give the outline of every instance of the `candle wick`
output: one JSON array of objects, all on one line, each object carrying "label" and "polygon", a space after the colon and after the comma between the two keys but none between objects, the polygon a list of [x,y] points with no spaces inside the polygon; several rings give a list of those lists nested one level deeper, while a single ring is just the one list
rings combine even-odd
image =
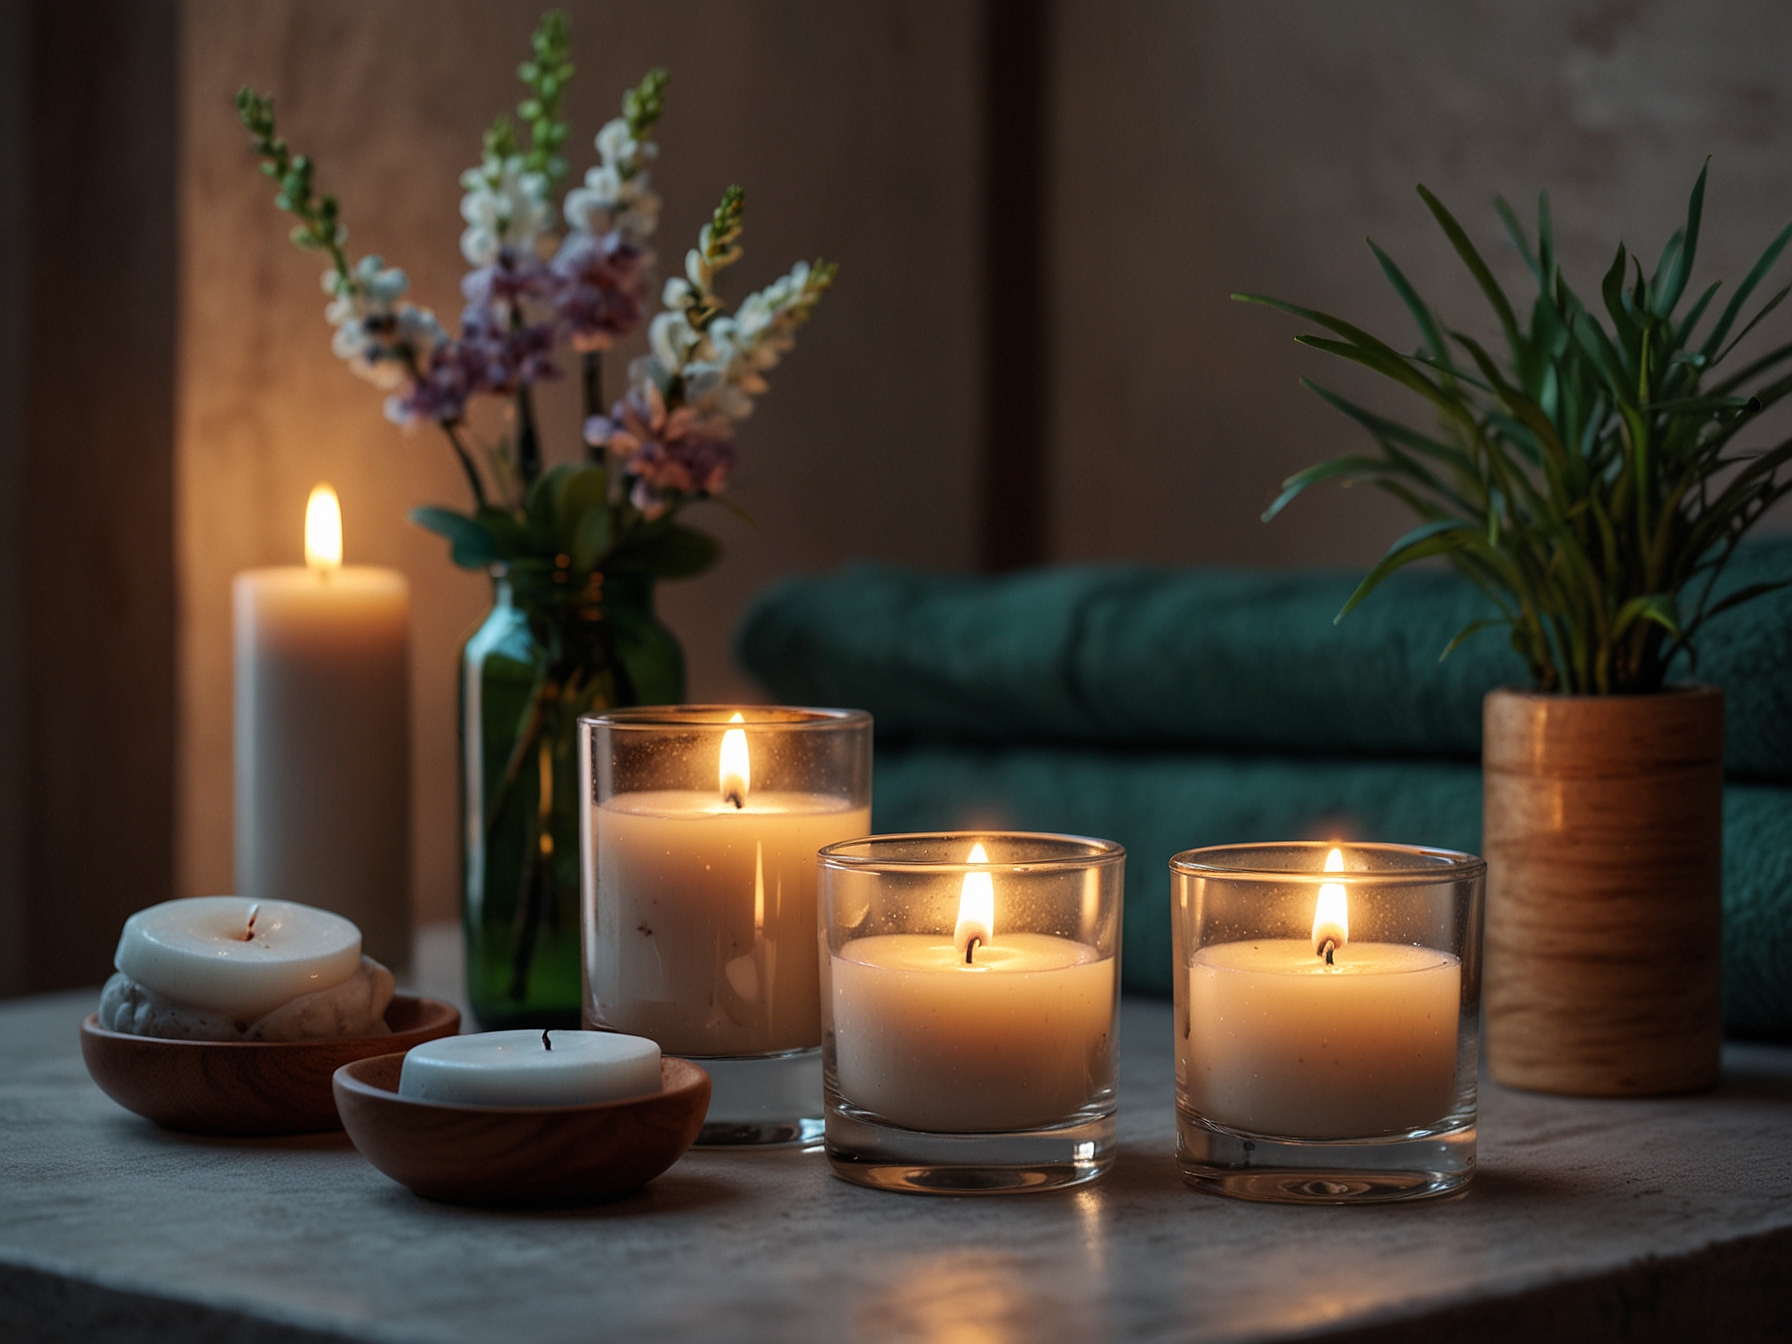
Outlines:
[{"label": "candle wick", "polygon": [[1323,941],[1321,950],[1323,954],[1326,965],[1330,966],[1334,965],[1334,955],[1337,945],[1334,939],[1328,938]]},{"label": "candle wick", "polygon": [[254,927],[259,911],[259,902],[251,906],[248,916],[247,927],[242,941],[252,941],[254,936]]},{"label": "candle wick", "polygon": [[551,1041],[549,1038],[549,1029],[544,1028],[542,1035],[542,1042],[545,1050],[551,1052],[552,1048]]},{"label": "candle wick", "polygon": [[981,942],[981,938],[977,936],[972,936],[967,942],[965,953],[965,964],[968,966],[973,964],[973,955],[974,951]]}]

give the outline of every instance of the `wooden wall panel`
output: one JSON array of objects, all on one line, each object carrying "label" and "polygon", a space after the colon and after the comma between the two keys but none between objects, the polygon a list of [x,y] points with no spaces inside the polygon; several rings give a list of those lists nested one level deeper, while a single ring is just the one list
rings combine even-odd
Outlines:
[{"label": "wooden wall panel", "polygon": [[29,288],[20,511],[23,588],[25,789],[22,808],[26,986],[36,990],[103,979],[125,915],[170,895],[173,869],[174,627],[172,456],[175,307],[174,131],[175,11],[171,0],[60,0],[30,5]]}]

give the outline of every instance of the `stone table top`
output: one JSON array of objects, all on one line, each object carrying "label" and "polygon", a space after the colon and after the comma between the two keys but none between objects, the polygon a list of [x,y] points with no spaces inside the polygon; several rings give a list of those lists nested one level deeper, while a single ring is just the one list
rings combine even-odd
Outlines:
[{"label": "stone table top", "polygon": [[[1199,1194],[1180,1184],[1174,1163],[1170,1006],[1129,1000],[1123,1010],[1119,1163],[1103,1182],[1075,1191],[993,1198],[905,1197],[835,1180],[816,1152],[693,1152],[643,1192],[587,1211],[532,1214],[481,1212],[421,1200],[372,1169],[342,1136],[218,1141],[164,1132],[109,1102],[84,1074],[76,1028],[96,995],[74,992],[0,1004],[0,1338],[11,1340],[448,1341],[915,1341],[919,1344],[1016,1344],[1020,1341],[1354,1339],[1547,1339],[1792,1338],[1792,1049],[1729,1045],[1721,1089],[1697,1098],[1602,1103],[1522,1094],[1483,1084],[1479,1172],[1465,1196],[1443,1202],[1356,1208],[1261,1206]],[[441,955],[420,963],[424,988],[441,973]]]}]

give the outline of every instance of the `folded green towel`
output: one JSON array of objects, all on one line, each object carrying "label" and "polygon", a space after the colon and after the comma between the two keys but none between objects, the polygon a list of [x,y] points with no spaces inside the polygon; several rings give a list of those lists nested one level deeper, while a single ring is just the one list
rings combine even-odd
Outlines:
[{"label": "folded green towel", "polygon": [[[1122,975],[1127,989],[1167,996],[1171,985],[1169,857],[1181,849],[1211,844],[1302,838],[1372,839],[1478,851],[1481,833],[1481,781],[1473,764],[1120,752],[1071,747],[883,747],[876,764],[873,825],[879,833],[937,829],[1015,828],[1077,833],[1117,840],[1128,849]],[[1726,1027],[1732,1034],[1792,1040],[1792,961],[1784,953],[1786,929],[1792,926],[1792,788],[1731,783],[1725,795],[1724,1004]]]},{"label": "folded green towel", "polygon": [[[1336,572],[1236,570],[1169,571],[1112,565],[1053,568],[999,578],[951,576],[860,563],[828,576],[788,580],[760,596],[739,632],[741,663],[782,702],[857,706],[875,714],[881,740],[1090,743],[1154,748],[1198,747],[1335,756],[1475,757],[1479,753],[1482,697],[1492,687],[1525,683],[1525,669],[1498,631],[1477,635],[1440,664],[1438,655],[1459,628],[1489,611],[1485,598],[1451,571],[1403,571],[1340,624],[1332,621],[1361,576]],[[1792,781],[1792,588],[1715,618],[1703,636],[1697,676],[1724,687],[1728,700],[1728,765],[1732,775]],[[1739,547],[1722,588],[1792,577],[1792,536],[1778,536]]]}]

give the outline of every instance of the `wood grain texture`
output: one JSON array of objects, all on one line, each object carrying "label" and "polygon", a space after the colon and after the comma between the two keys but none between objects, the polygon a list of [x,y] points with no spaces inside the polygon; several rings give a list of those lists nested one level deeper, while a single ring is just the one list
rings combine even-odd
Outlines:
[{"label": "wood grain texture", "polygon": [[82,1054],[90,1074],[103,1091],[122,1106],[167,1128],[212,1135],[261,1136],[327,1131],[342,1128],[331,1086],[332,1075],[344,1064],[373,1055],[405,1051],[428,1040],[457,1033],[461,1015],[452,1005],[434,999],[397,995],[385,1013],[390,1036],[293,1042],[207,1042],[159,1039],[114,1032],[98,1027],[96,1015],[89,1015],[81,1025]]},{"label": "wood grain texture", "polygon": [[450,1202],[521,1207],[576,1206],[640,1187],[669,1168],[695,1141],[707,1112],[712,1087],[708,1074],[695,1064],[677,1058],[661,1058],[662,1092],[630,1100],[574,1106],[461,1106],[399,1097],[397,1090],[404,1056],[394,1053],[357,1061],[338,1070],[334,1082],[337,1105],[352,1142],[377,1169],[422,1196]]},{"label": "wood grain texture", "polygon": [[176,644],[175,524],[173,491],[176,252],[175,6],[168,0],[33,0],[29,8],[29,162],[7,187],[25,190],[29,209],[22,459],[16,483],[20,527],[24,783],[17,816],[23,839],[23,959],[27,989],[97,984],[108,975],[118,929],[128,914],[173,895]]},{"label": "wood grain texture", "polygon": [[1723,695],[1716,687],[1697,687],[1644,697],[1579,697],[1501,690],[1488,695],[1484,711],[1484,845],[1488,865],[1485,1001],[1489,1065],[1495,1077],[1508,1086],[1588,1096],[1645,1096],[1697,1090],[1718,1082],[1720,1042]]}]

